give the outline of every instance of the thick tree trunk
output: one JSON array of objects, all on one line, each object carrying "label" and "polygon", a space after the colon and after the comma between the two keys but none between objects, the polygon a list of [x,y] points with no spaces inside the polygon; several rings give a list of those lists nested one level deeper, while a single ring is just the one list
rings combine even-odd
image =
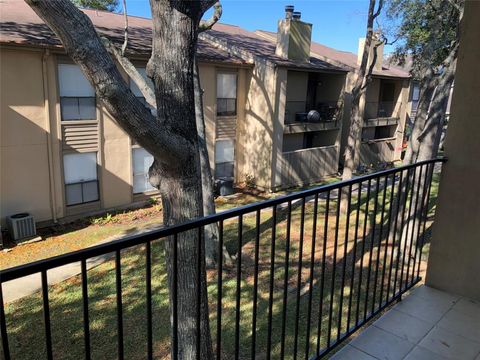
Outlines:
[{"label": "thick tree trunk", "polygon": [[[147,66],[147,74],[153,80],[157,107],[157,117],[152,116],[150,112],[132,93],[102,43],[89,19],[68,0],[25,0],[60,38],[68,55],[78,64],[94,88],[97,96],[105,107],[123,129],[142,146],[154,156],[154,163],[151,168],[151,182],[157,186],[162,196],[164,225],[174,225],[203,215],[202,187],[200,167],[200,151],[195,112],[194,89],[194,61],[200,20],[204,12],[212,5],[213,1],[177,2],[162,0],[151,0],[153,27],[152,55]],[[172,352],[177,350],[179,359],[213,359],[209,322],[204,254],[204,243],[197,231],[189,231],[168,239],[166,248],[172,324],[178,326],[177,332],[172,325]],[[199,328],[200,342],[200,354],[197,350],[197,310],[201,308]],[[174,262],[174,253],[178,261]]]}]

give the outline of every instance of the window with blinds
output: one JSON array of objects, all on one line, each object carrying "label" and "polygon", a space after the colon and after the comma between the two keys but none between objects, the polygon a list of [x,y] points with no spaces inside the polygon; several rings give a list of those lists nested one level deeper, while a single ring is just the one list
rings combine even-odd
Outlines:
[{"label": "window with blinds", "polygon": [[96,113],[96,104],[95,91],[86,78],[78,65],[72,64],[59,64],[58,67],[59,91],[60,95],[61,115],[62,120],[66,121],[79,120],[95,120],[97,116]]},{"label": "window with blinds", "polygon": [[235,116],[237,113],[237,74],[233,73],[217,73],[217,116]]},{"label": "window with blinds", "polygon": [[99,200],[99,190],[97,172],[97,152],[88,152],[86,153],[76,153],[66,154],[63,156],[66,205],[69,206],[92,202]]},{"label": "window with blinds", "polygon": [[149,169],[153,162],[153,156],[144,149],[142,148],[132,148],[133,156],[133,194],[142,193],[157,190],[149,183],[149,174],[148,176]]}]

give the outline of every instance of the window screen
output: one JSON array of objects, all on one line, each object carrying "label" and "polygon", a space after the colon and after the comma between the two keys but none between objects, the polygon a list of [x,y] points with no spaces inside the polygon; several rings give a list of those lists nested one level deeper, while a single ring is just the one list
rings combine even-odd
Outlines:
[{"label": "window screen", "polygon": [[232,116],[236,115],[237,109],[236,110],[237,84],[237,75],[232,73],[218,73],[217,76],[217,116]]},{"label": "window screen", "polygon": [[97,172],[97,154],[93,152],[91,153],[85,153],[65,154],[63,158],[64,164],[64,174],[65,186],[66,204],[67,206],[96,201],[99,199]]},{"label": "window screen", "polygon": [[59,85],[62,120],[92,120],[96,119],[96,106],[95,93],[93,88],[90,84],[77,65],[71,64],[59,64],[58,67]]},{"label": "window screen", "polygon": [[234,174],[234,140],[217,140],[215,146],[215,178],[233,178]]},{"label": "window screen", "polygon": [[133,193],[142,193],[150,191],[156,190],[150,183],[148,177],[148,173],[149,169],[153,162],[153,156],[146,151],[145,149],[141,148],[133,148]]}]

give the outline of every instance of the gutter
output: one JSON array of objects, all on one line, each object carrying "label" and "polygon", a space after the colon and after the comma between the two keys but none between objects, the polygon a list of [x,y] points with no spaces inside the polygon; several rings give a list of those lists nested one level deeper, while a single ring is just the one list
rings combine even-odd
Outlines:
[{"label": "gutter", "polygon": [[45,126],[47,139],[47,150],[48,166],[49,176],[50,198],[50,208],[53,221],[55,223],[58,221],[56,211],[55,184],[55,180],[53,166],[52,134],[51,133],[51,122],[49,106],[49,98],[48,77],[47,61],[50,55],[50,51],[46,49],[42,57],[42,76],[43,82],[44,104],[45,118],[46,122]]}]

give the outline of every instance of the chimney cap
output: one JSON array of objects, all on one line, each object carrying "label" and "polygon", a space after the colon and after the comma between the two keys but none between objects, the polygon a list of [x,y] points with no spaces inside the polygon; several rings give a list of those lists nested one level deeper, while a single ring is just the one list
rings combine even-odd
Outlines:
[{"label": "chimney cap", "polygon": [[292,16],[294,20],[300,20],[301,18],[301,12],[297,11],[294,11]]},{"label": "chimney cap", "polygon": [[294,11],[294,6],[292,5],[288,5],[286,6],[285,7],[285,18],[288,19],[292,19],[292,15]]}]

